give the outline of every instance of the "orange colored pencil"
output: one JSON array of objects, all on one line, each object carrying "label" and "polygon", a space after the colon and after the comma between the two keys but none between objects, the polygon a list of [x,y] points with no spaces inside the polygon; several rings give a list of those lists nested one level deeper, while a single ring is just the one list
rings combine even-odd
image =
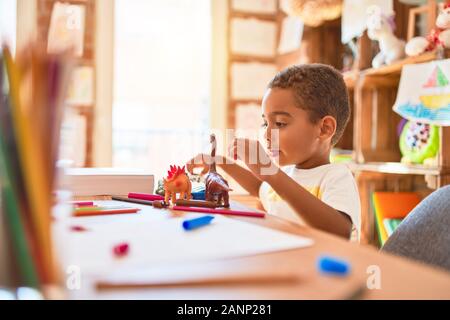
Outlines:
[{"label": "orange colored pencil", "polygon": [[77,210],[73,212],[73,216],[78,217],[88,216],[101,215],[126,214],[124,213],[136,213],[141,209],[133,208],[112,209],[99,210],[95,210],[93,207],[93,210]]}]

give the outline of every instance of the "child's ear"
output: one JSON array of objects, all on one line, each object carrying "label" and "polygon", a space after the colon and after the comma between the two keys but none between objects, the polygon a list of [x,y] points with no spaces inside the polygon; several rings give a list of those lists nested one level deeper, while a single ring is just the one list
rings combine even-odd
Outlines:
[{"label": "child's ear", "polygon": [[337,125],[336,120],[334,117],[330,116],[325,116],[325,117],[321,119],[320,136],[320,138],[324,140],[331,139],[334,135],[336,131],[336,127]]}]

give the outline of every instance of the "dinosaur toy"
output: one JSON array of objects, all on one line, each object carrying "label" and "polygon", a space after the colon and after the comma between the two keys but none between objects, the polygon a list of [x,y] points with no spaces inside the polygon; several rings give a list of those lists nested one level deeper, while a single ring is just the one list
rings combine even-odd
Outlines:
[{"label": "dinosaur toy", "polygon": [[229,196],[228,192],[231,191],[226,180],[216,171],[215,155],[216,149],[216,139],[214,134],[211,134],[210,141],[212,145],[211,158],[211,163],[209,167],[209,172],[206,178],[205,183],[206,184],[205,199],[207,201],[215,202],[218,206],[229,207]]},{"label": "dinosaur toy", "polygon": [[185,171],[185,166],[181,167],[173,165],[171,165],[168,174],[167,178],[163,178],[164,194],[164,202],[168,204],[170,199],[174,205],[176,201],[176,194],[179,193],[180,195],[179,199],[185,199],[185,197],[188,201],[191,197],[191,193],[192,185]]}]

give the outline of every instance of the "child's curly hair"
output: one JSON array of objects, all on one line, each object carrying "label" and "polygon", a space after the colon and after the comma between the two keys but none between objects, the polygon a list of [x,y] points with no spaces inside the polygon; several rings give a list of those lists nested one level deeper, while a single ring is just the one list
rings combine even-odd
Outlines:
[{"label": "child's curly hair", "polygon": [[298,107],[308,111],[310,115],[310,120],[315,123],[322,118],[329,115],[335,118],[337,123],[336,130],[331,142],[333,146],[339,141],[348,122],[350,115],[349,99],[347,89],[341,73],[329,65],[315,64],[294,65],[279,72],[269,83],[268,88],[292,89],[296,100]]}]

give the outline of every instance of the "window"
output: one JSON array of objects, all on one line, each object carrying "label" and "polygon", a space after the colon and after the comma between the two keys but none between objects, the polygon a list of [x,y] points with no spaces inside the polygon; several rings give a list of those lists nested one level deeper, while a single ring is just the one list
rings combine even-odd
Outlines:
[{"label": "window", "polygon": [[16,40],[16,17],[17,7],[16,0],[0,0],[0,43],[6,43],[10,46],[13,53],[15,52]]},{"label": "window", "polygon": [[211,21],[210,0],[115,0],[113,119],[113,165],[117,167],[133,167],[144,168],[161,177],[171,164],[181,164],[208,145],[207,133],[210,127]]}]

